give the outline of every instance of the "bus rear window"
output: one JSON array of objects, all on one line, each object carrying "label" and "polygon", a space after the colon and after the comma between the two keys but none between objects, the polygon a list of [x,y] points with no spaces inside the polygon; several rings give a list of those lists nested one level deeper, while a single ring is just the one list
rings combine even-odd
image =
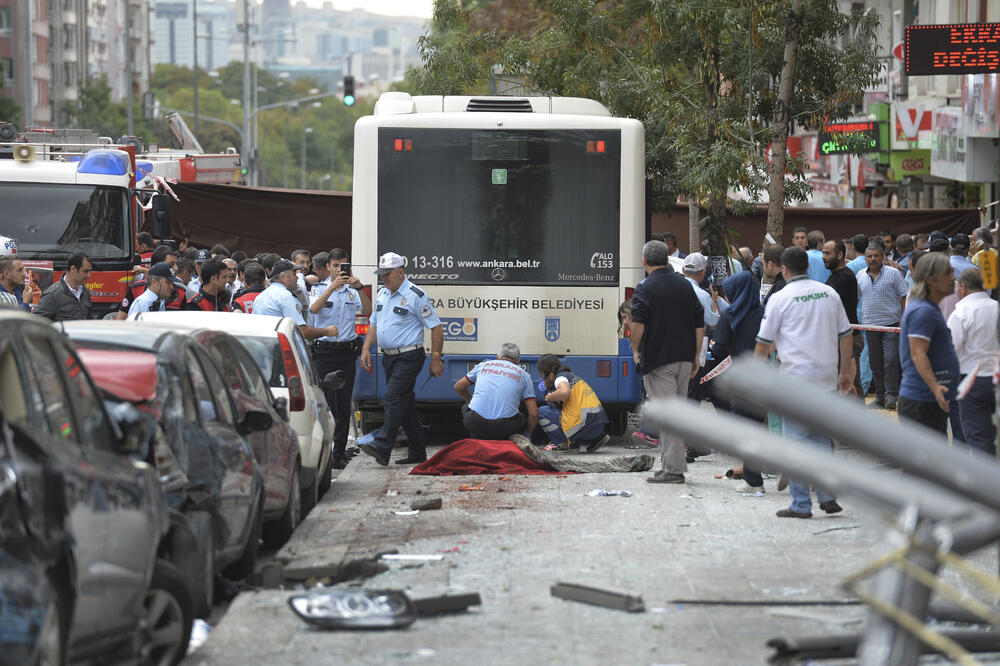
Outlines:
[{"label": "bus rear window", "polygon": [[[621,137],[618,130],[479,130],[382,127],[379,131],[378,172],[378,254],[391,251],[406,257],[408,275],[423,284],[618,285],[619,260]],[[397,139],[403,139],[410,150],[397,150]]]}]

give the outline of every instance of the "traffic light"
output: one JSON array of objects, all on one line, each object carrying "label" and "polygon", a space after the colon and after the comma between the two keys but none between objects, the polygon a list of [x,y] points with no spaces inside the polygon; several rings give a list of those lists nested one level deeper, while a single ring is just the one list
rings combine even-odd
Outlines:
[{"label": "traffic light", "polygon": [[343,79],[343,101],[346,106],[352,106],[355,101],[355,83],[354,76],[350,75],[346,75]]}]

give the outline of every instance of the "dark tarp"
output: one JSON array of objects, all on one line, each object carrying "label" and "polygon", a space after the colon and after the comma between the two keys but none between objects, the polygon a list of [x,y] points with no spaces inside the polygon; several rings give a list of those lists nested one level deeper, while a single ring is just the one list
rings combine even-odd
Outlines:
[{"label": "dark tarp", "polygon": [[[231,250],[240,249],[252,255],[266,250],[287,257],[300,247],[315,252],[341,247],[350,250],[351,234],[351,193],[247,187],[198,183],[179,183],[173,187],[181,200],[172,204],[174,238],[186,238],[189,244],[203,249],[220,242]],[[785,209],[783,246],[791,245],[792,230],[797,226],[823,230],[827,238],[848,238],[858,233],[869,236],[888,228],[899,233],[929,233],[937,228],[950,235],[959,232],[970,233],[981,224],[978,209],[847,209],[798,207]],[[761,247],[766,226],[766,207],[760,206],[749,216],[729,216],[728,221],[735,245],[747,245],[756,251]],[[688,213],[686,205],[677,205],[672,212],[653,214],[651,224],[653,233],[673,232],[680,248],[688,248]],[[701,211],[700,219],[708,213]]]},{"label": "dark tarp", "polygon": [[[804,226],[809,230],[818,229],[823,231],[827,239],[849,238],[860,233],[870,236],[887,229],[897,233],[917,234],[940,230],[949,235],[960,232],[969,234],[981,225],[979,209],[850,209],[794,207],[784,209],[783,239],[778,239],[783,246],[790,246],[794,227]],[[731,242],[739,246],[748,246],[755,252],[761,249],[766,228],[767,207],[761,206],[748,216],[728,216],[728,226],[732,233]],[[688,219],[688,207],[677,205],[672,212],[653,214],[651,225],[653,233],[673,232],[681,249],[689,248]],[[708,214],[702,209],[698,219],[702,219]]]},{"label": "dark tarp", "polygon": [[274,252],[287,258],[293,250],[301,248],[316,252],[339,248],[349,249],[351,236],[351,193],[293,190],[198,183],[179,183],[173,187],[181,202],[172,201],[173,237],[179,241],[186,238],[189,245],[204,249],[220,242],[231,251],[241,250],[252,256],[260,252]]}]

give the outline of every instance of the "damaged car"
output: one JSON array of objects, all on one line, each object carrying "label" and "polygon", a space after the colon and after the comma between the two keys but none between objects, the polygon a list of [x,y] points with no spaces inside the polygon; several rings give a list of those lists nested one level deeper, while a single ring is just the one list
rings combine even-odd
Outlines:
[{"label": "damaged car", "polygon": [[177,664],[187,649],[193,615],[189,587],[170,557],[170,521],[153,467],[141,459],[140,452],[149,435],[148,424],[131,405],[109,411],[70,342],[45,320],[17,312],[1,312],[0,317],[0,478],[0,585],[3,601],[1,613],[15,615],[16,621],[2,621],[0,654],[9,655],[8,647],[16,643],[18,651],[45,663],[87,662]]}]

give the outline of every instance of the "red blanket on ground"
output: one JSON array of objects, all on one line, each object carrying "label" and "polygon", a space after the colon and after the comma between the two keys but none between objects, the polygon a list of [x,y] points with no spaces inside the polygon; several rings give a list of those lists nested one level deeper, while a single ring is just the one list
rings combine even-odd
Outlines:
[{"label": "red blanket on ground", "polygon": [[523,474],[538,475],[567,473],[546,469],[529,458],[512,441],[502,441],[463,439],[452,443],[412,469],[410,474],[447,476],[456,475],[501,474]]}]

